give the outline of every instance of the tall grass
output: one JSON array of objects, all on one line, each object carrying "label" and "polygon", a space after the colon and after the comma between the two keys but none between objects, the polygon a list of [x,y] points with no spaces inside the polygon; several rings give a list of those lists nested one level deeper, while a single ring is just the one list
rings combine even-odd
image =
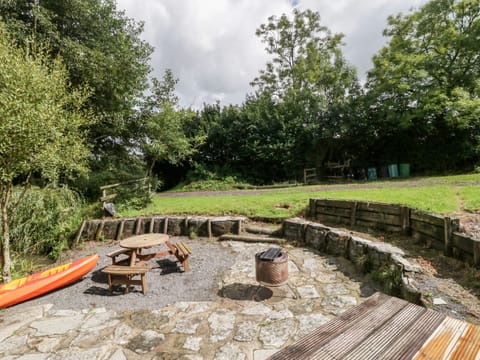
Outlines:
[{"label": "tall grass", "polygon": [[[30,189],[25,195],[25,197],[16,210],[14,215],[11,219],[10,232],[12,251],[24,255],[30,255],[34,254],[45,255],[55,259],[60,255],[62,250],[68,247],[73,233],[77,230],[82,219],[82,207],[83,203],[79,195],[75,192],[65,187],[48,187],[43,189],[35,188]],[[20,193],[19,189],[14,192],[11,204],[15,203]]]}]

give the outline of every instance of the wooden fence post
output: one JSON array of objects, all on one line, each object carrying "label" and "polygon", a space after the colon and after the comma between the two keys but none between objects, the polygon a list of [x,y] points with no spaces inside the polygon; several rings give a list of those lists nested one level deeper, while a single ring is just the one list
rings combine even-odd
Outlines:
[{"label": "wooden fence post", "polygon": [[117,233],[116,238],[116,240],[121,240],[122,238],[123,232],[125,221],[126,220],[121,220]]},{"label": "wooden fence post", "polygon": [[355,226],[356,222],[356,215],[357,207],[357,203],[356,201],[352,203],[351,208],[351,217],[350,226]]},{"label": "wooden fence post", "polygon": [[411,232],[410,225],[410,208],[406,206],[401,206],[400,209],[400,216],[402,229],[402,233],[405,235],[410,235],[410,230]]},{"label": "wooden fence post", "polygon": [[444,243],[445,245],[444,252],[446,256],[453,256],[452,237],[452,227],[451,218],[449,217],[445,217],[444,220]]},{"label": "wooden fence post", "polygon": [[97,228],[95,236],[95,239],[97,242],[100,238],[103,232],[104,225],[104,221],[101,221]]},{"label": "wooden fence post", "polygon": [[165,234],[167,234],[168,230],[168,217],[165,217],[164,223],[164,227],[163,232]]},{"label": "wooden fence post", "polygon": [[84,229],[87,222],[86,220],[83,220],[79,230],[74,241],[74,245],[77,246],[80,240]]},{"label": "wooden fence post", "polygon": [[207,219],[207,232],[208,238],[211,238],[212,236],[212,231],[211,220],[209,219]]},{"label": "wooden fence post", "polygon": [[155,219],[153,216],[150,220],[149,229],[149,233],[153,233],[154,229],[154,223]]},{"label": "wooden fence post", "polygon": [[139,235],[140,234],[140,230],[142,223],[143,223],[142,218],[137,218],[135,230],[135,235]]},{"label": "wooden fence post", "polygon": [[475,239],[471,239],[473,240],[473,253],[474,265],[478,267],[480,264],[480,240]]}]

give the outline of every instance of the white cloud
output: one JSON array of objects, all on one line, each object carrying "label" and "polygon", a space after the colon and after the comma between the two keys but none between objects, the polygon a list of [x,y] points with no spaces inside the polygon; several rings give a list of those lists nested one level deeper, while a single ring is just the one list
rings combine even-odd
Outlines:
[{"label": "white cloud", "polygon": [[143,38],[155,47],[151,65],[154,69],[154,76],[161,78],[165,69],[170,68],[179,80],[177,88],[183,106],[200,107],[204,102],[211,103],[220,100],[223,105],[243,102],[247,93],[252,92],[249,84],[264,66],[267,60],[267,55],[259,38],[255,36],[255,30],[272,15],[290,14],[294,6],[303,9],[309,8],[320,13],[322,23],[335,32],[345,33],[345,56],[358,69],[360,77],[364,77],[365,73],[371,66],[371,57],[386,42],[381,33],[386,25],[387,16],[402,12],[406,13],[412,6],[417,8],[427,0],[370,0],[366,1],[352,0],[156,0],[117,0],[117,9],[126,11],[127,16],[146,23]]}]

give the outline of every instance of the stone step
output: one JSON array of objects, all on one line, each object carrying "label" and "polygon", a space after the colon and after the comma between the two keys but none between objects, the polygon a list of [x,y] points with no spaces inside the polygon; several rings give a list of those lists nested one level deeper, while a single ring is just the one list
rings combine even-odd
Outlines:
[{"label": "stone step", "polygon": [[244,231],[248,233],[255,234],[265,235],[274,236],[280,236],[282,232],[282,227],[274,228],[270,228],[251,225],[248,225],[244,227]]},{"label": "stone step", "polygon": [[284,244],[286,243],[286,240],[279,238],[264,236],[256,236],[244,234],[237,235],[229,234],[224,234],[219,237],[219,241],[225,241],[229,240],[234,241],[240,241],[252,243],[259,242],[257,243],[261,243]]}]

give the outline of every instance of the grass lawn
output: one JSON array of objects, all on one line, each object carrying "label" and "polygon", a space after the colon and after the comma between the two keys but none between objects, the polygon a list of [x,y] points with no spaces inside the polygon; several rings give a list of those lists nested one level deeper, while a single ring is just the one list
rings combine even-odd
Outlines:
[{"label": "grass lawn", "polygon": [[203,195],[183,197],[155,197],[150,205],[146,209],[121,211],[120,216],[135,216],[155,214],[228,215],[241,215],[251,217],[274,218],[280,219],[303,214],[307,207],[310,198],[320,198],[343,199],[400,204],[426,211],[441,214],[446,214],[462,210],[475,211],[480,211],[480,174],[470,174],[445,177],[435,177],[378,182],[373,184],[374,188],[363,188],[361,183],[346,184],[342,186],[336,185],[330,185],[322,186],[321,191],[315,191],[316,187],[311,186],[272,190],[257,194],[209,196]]}]

